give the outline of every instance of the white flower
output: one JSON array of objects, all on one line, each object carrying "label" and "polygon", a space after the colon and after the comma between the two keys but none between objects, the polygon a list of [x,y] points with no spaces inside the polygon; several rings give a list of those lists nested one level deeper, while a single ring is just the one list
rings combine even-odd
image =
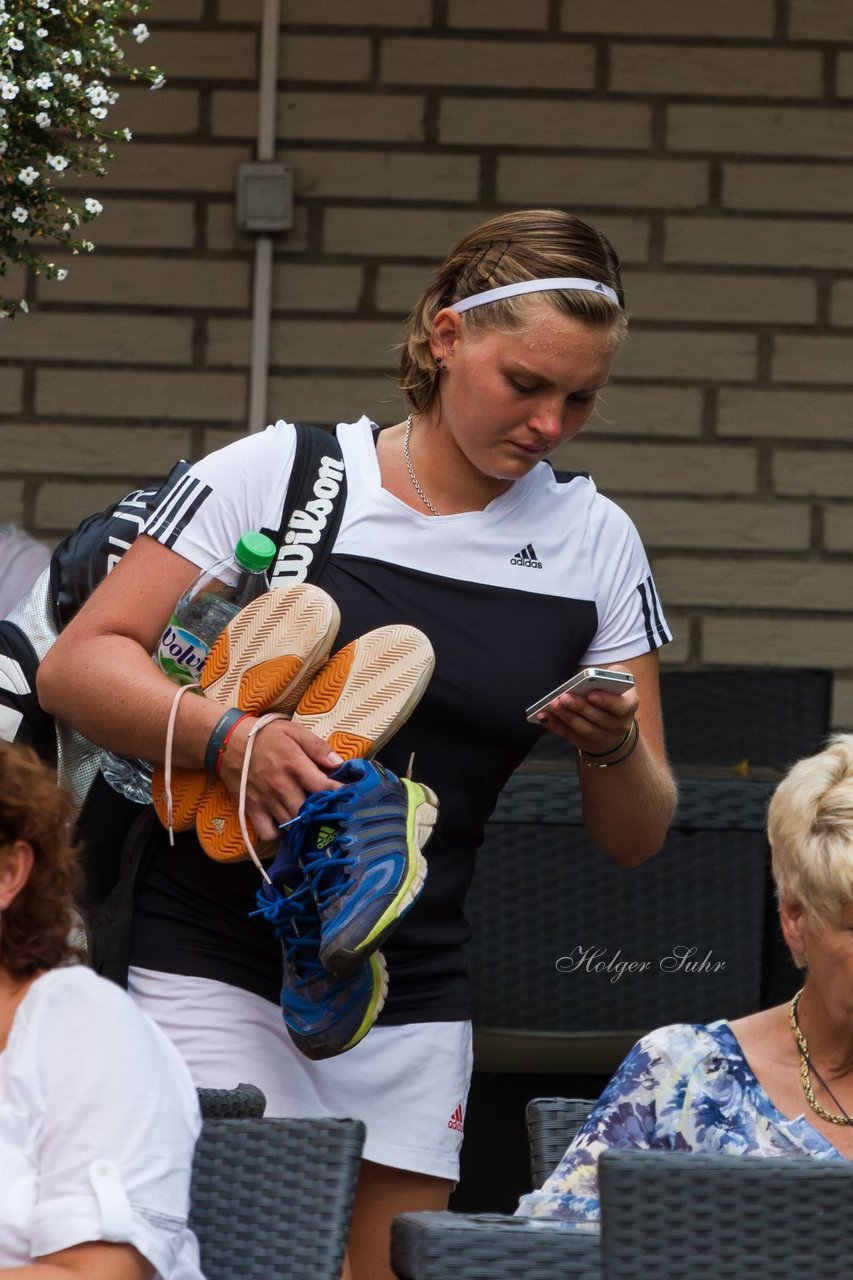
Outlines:
[{"label": "white flower", "polygon": [[25,299],[21,299],[19,304],[20,308],[25,314],[29,312],[29,307],[27,302]]},{"label": "white flower", "polygon": [[165,77],[161,72],[150,85],[151,90],[156,90],[162,88],[165,83]]},{"label": "white flower", "polygon": [[[50,189],[57,175],[89,171],[90,176],[105,175],[117,142],[133,139],[130,128],[111,129],[105,121],[120,95],[113,86],[113,76],[144,79],[158,89],[166,80],[154,66],[130,65],[124,54],[126,32],[140,45],[151,37],[145,20],[150,0],[74,0],[0,0],[0,170],[5,166],[7,181],[6,216],[13,260],[22,255],[48,278],[63,280],[69,273],[39,252],[38,237],[52,238],[74,253],[92,253],[92,241],[78,239],[80,227],[104,210],[99,199],[75,199],[76,209]],[[0,286],[0,316],[27,309],[18,297],[4,296]],[[21,97],[30,123],[29,130],[17,126]],[[68,143],[49,136],[54,129],[68,132]],[[52,152],[51,146],[68,146],[66,151]]]}]

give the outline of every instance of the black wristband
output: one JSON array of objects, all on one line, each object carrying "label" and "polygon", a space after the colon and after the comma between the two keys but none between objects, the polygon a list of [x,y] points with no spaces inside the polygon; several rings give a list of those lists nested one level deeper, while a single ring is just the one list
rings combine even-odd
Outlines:
[{"label": "black wristband", "polygon": [[232,728],[249,713],[238,708],[228,708],[216,723],[212,731],[206,747],[204,761],[205,769],[211,778],[218,778],[222,750],[226,740]]}]

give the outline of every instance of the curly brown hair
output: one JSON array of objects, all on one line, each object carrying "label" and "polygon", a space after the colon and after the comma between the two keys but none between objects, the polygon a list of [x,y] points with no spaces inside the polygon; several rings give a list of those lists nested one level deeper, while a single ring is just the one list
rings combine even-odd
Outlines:
[{"label": "curly brown hair", "polygon": [[71,797],[58,787],[55,775],[30,748],[0,741],[0,860],[4,850],[19,840],[30,844],[34,855],[33,869],[25,886],[3,913],[0,923],[0,964],[15,980],[23,980],[79,957],[79,953],[69,940],[72,912],[80,880],[78,854],[73,839],[74,806]]},{"label": "curly brown hair", "polygon": [[[615,289],[620,304],[594,292],[563,290],[547,294],[550,303],[558,312],[596,327],[611,327],[617,340],[623,335],[627,325],[618,255],[604,235],[569,212],[552,209],[529,209],[497,215],[468,234],[457,243],[432,279],[408,319],[400,359],[400,387],[417,413],[428,410],[439,395],[439,374],[429,348],[434,316],[442,309],[463,298],[500,286],[527,280],[554,277],[589,277]],[[499,329],[512,333],[522,326],[531,306],[529,298],[507,298],[464,314],[466,330]]]}]

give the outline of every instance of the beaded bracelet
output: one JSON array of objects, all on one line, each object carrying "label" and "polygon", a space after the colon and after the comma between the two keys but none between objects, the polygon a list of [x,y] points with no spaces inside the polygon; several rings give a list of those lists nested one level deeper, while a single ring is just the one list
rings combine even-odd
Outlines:
[{"label": "beaded bracelet", "polygon": [[230,708],[223,713],[213,728],[205,751],[204,762],[206,770],[210,777],[215,779],[219,777],[222,760],[230,738],[238,723],[253,714],[237,708]]},{"label": "beaded bracelet", "polygon": [[634,720],[625,738],[613,751],[618,750],[624,743],[633,731],[633,739],[624,753],[613,760],[599,762],[593,758],[589,758],[589,754],[578,748],[578,755],[584,764],[589,768],[605,769],[626,761],[636,749],[638,744],[640,735],[638,722]]}]

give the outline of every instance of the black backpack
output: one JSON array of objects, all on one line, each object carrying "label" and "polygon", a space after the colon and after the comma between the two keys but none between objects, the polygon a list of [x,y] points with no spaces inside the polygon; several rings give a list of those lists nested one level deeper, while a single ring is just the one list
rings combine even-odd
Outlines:
[{"label": "black backpack", "polygon": [[[132,491],[103,511],[87,517],[54,550],[49,567],[7,619],[0,622],[0,738],[29,745],[52,767],[59,766],[60,778],[75,795],[79,810],[76,833],[82,852],[85,885],[83,903],[89,925],[94,927],[94,967],[119,981],[126,981],[126,950],[129,945],[132,896],[142,862],[142,848],[159,827],[150,806],[142,808],[114,792],[90,763],[96,752],[92,745],[41,709],[36,692],[37,667],[53,641],[133,543],[149,517],[178,485],[191,464],[181,459],[163,481]],[[334,435],[320,428],[296,424],[296,453],[278,531],[269,531],[279,550],[270,577],[276,587],[290,581],[317,581],[335,542],[346,498],[346,482],[340,445]],[[75,756],[88,752],[90,759],[79,786],[74,786]],[[104,948],[119,958],[104,958]]]}]

